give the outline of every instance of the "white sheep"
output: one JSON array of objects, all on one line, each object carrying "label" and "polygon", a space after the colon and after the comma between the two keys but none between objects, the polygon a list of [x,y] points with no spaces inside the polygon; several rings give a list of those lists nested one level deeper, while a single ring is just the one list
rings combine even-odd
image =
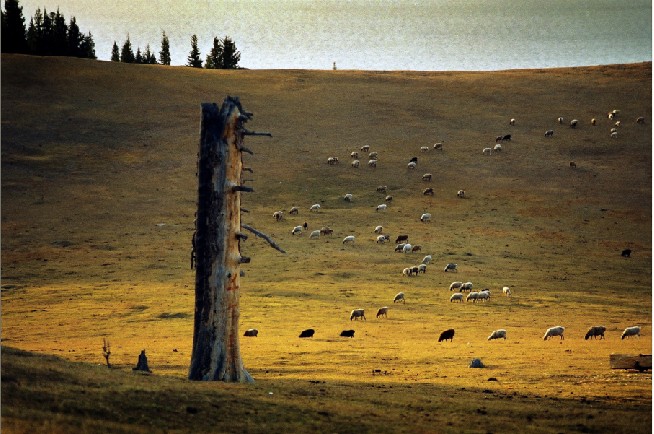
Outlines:
[{"label": "white sheep", "polygon": [[490,336],[488,336],[487,340],[491,340],[500,339],[502,338],[506,340],[506,330],[504,329],[499,329],[494,331],[493,331]]},{"label": "white sheep", "polygon": [[351,202],[353,199],[353,195],[350,193],[348,193],[344,195],[343,199],[346,201]]},{"label": "white sheep", "polygon": [[387,209],[387,205],[385,204],[381,204],[376,207],[376,211],[385,211]]},{"label": "white sheep", "polygon": [[377,166],[377,160],[369,160],[368,162],[368,166],[372,168],[376,168]]},{"label": "white sheep", "polygon": [[591,120],[591,124],[592,126],[596,126],[596,122],[597,122],[595,118],[592,118]]},{"label": "white sheep", "polygon": [[564,120],[564,118],[562,117],[558,117],[557,121],[559,124],[563,124]]},{"label": "white sheep", "polygon": [[412,161],[407,164],[407,168],[411,170],[416,169],[417,165],[417,163]]},{"label": "white sheep", "polygon": [[273,213],[273,218],[277,221],[281,221],[284,219],[282,211],[277,211]]},{"label": "white sheep", "polygon": [[471,291],[473,287],[473,283],[471,282],[465,282],[460,286],[460,290],[463,291]]},{"label": "white sheep", "polygon": [[493,147],[493,151],[498,152],[502,151],[502,145],[498,143],[499,144],[497,144]]},{"label": "white sheep", "polygon": [[422,263],[427,265],[428,264],[431,262],[432,258],[432,256],[431,255],[427,255],[423,258]]},{"label": "white sheep", "polygon": [[429,213],[423,213],[420,218],[420,221],[424,223],[430,221],[431,219],[431,214]]},{"label": "white sheep", "polygon": [[358,160],[354,160],[351,162],[351,166],[354,168],[359,168],[360,164],[360,161]]},{"label": "white sheep", "polygon": [[479,295],[479,293],[475,291],[476,292],[470,292],[466,298],[466,302],[468,302],[472,300],[473,304],[476,301]]},{"label": "white sheep", "polygon": [[450,302],[458,301],[459,302],[463,302],[463,294],[459,292],[452,294],[450,298]]},{"label": "white sheep", "polygon": [[627,337],[636,336],[640,336],[641,327],[639,326],[633,326],[631,327],[627,327],[623,332],[621,336],[621,339],[625,339]]},{"label": "white sheep", "polygon": [[511,295],[511,291],[510,287],[506,286],[505,285],[502,289],[504,295],[507,295],[505,296],[510,297]]},{"label": "white sheep", "polygon": [[374,232],[374,233],[381,234],[383,231],[383,227],[380,225],[379,225],[375,227]]},{"label": "white sheep", "polygon": [[309,237],[310,239],[319,238],[320,236],[320,230],[315,230],[311,232]]},{"label": "white sheep", "polygon": [[375,242],[383,244],[387,242],[390,242],[390,237],[387,235],[378,235]]},{"label": "white sheep", "polygon": [[370,146],[369,145],[365,145],[360,148],[360,150],[363,152],[368,152],[370,148]]},{"label": "white sheep", "polygon": [[613,138],[617,138],[618,136],[618,135],[617,131],[613,131],[612,133],[611,131],[610,137]]},{"label": "white sheep", "polygon": [[570,126],[571,128],[575,128],[577,127],[578,121],[577,119],[574,119],[570,121]]},{"label": "white sheep", "polygon": [[402,272],[402,275],[408,277],[410,277],[412,274],[411,268],[404,268]]},{"label": "white sheep", "polygon": [[429,147],[425,146],[423,146],[419,149],[423,152],[427,152],[429,151]]},{"label": "white sheep", "polygon": [[562,341],[564,339],[564,335],[565,327],[561,326],[556,326],[547,329],[543,339],[546,340],[555,336],[559,336]]},{"label": "white sheep", "polygon": [[407,243],[403,245],[402,249],[403,253],[410,253],[412,250],[412,245],[408,243]]},{"label": "white sheep", "polygon": [[358,159],[359,158],[358,153],[359,152],[354,151],[352,153],[351,151],[350,157],[354,159]]},{"label": "white sheep", "polygon": [[482,153],[485,155],[492,155],[492,148],[488,147],[484,148],[483,147]]},{"label": "white sheep", "polygon": [[450,284],[449,290],[452,291],[455,289],[460,289],[464,282],[456,281]]},{"label": "white sheep", "polygon": [[425,264],[419,264],[418,266],[418,270],[419,274],[421,271],[424,275],[426,273],[427,265]]},{"label": "white sheep", "polygon": [[490,300],[490,292],[487,290],[483,290],[479,292],[477,298],[478,301],[484,301]]},{"label": "white sheep", "polygon": [[293,215],[297,215],[299,213],[299,209],[295,206],[290,209],[289,214]]},{"label": "white sheep", "polygon": [[433,148],[436,150],[443,150],[443,144],[442,142],[438,142],[433,145]]},{"label": "white sheep", "polygon": [[316,203],[311,206],[309,210],[313,212],[318,212],[320,210],[321,206],[320,204]]},{"label": "white sheep", "polygon": [[516,122],[515,118],[511,118],[509,124],[512,126],[516,125],[515,124],[515,120]]},{"label": "white sheep", "polygon": [[432,179],[432,174],[430,173],[425,173],[424,175],[423,173],[422,180],[425,181],[431,181]]},{"label": "white sheep", "polygon": [[405,303],[405,295],[403,292],[399,292],[394,298],[394,303],[398,303],[400,302]]},{"label": "white sheep", "polygon": [[355,241],[355,236],[353,235],[349,235],[344,238],[342,242],[343,244],[350,243],[354,243]]},{"label": "white sheep", "polygon": [[302,233],[303,227],[304,226],[295,226],[292,230],[291,234],[293,235],[300,234]]},{"label": "white sheep", "polygon": [[368,156],[369,158],[369,159],[373,160],[377,160],[378,158],[378,153],[376,152],[370,152]]},{"label": "white sheep", "polygon": [[463,190],[459,190],[457,193],[457,197],[461,199],[465,198],[465,191]]},{"label": "white sheep", "polygon": [[365,316],[365,312],[364,309],[355,309],[351,311],[350,321],[354,320],[352,319],[357,320],[363,317],[363,320],[366,320]]},{"label": "white sheep", "polygon": [[328,165],[333,165],[338,163],[338,157],[329,157],[327,160]]}]

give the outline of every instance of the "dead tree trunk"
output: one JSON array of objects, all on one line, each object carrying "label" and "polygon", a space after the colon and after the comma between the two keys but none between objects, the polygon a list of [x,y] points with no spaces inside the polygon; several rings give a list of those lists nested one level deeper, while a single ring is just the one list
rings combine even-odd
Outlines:
[{"label": "dead tree trunk", "polygon": [[240,192],[253,190],[241,184],[243,136],[250,133],[243,128],[243,124],[251,115],[243,111],[238,98],[227,97],[220,108],[215,104],[202,104],[202,118],[198,162],[198,206],[194,239],[196,278],[193,347],[189,372],[189,380],[240,382],[253,382],[252,378],[243,366],[240,350],[238,327],[239,311],[240,263],[249,262],[249,258],[241,257],[239,241],[247,237],[240,233],[241,225]]}]

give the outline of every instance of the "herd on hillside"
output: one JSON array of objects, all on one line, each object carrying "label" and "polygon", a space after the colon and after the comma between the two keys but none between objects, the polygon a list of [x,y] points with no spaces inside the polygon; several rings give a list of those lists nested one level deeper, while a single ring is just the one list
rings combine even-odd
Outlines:
[{"label": "herd on hillside", "polygon": [[[474,303],[490,301],[491,290],[472,291],[473,286],[472,282],[452,282],[449,288],[451,292],[457,290],[450,297],[450,302],[470,302]],[[367,167],[375,169],[378,163],[378,152],[370,152],[370,147],[366,145],[350,153],[350,166],[355,170],[361,166],[360,155],[368,155]],[[395,252],[408,253],[421,251],[422,246],[409,243],[408,234],[399,234],[395,240]],[[408,277],[424,274],[432,259],[431,255],[426,255],[420,264],[402,269],[402,275]],[[606,115],[611,123],[609,138],[617,139],[619,129],[624,127],[624,123],[618,119],[621,111],[613,110]],[[512,134],[503,134],[496,137],[494,147],[484,147],[481,154],[489,156],[503,151],[502,143],[511,141]],[[375,190],[385,196],[384,202],[376,206],[376,212],[384,212],[394,198],[388,194],[388,186],[381,185]],[[558,336],[563,341],[565,326],[555,326],[547,329],[543,337],[544,341]],[[584,339],[597,338],[603,339],[606,331],[606,326],[591,326],[587,332]],[[384,233],[383,226],[375,226],[376,243],[384,244],[391,241],[390,235]],[[333,230],[325,226],[318,230],[313,230],[309,235],[310,240],[333,234]],[[641,326],[631,326],[624,329],[621,336],[622,339],[640,335]],[[507,339],[507,329],[499,329],[491,332],[486,340]],[[358,308],[351,311],[350,321],[366,320],[364,309]],[[455,329],[449,328],[440,334],[438,342],[454,340]],[[430,147],[424,146],[420,147],[420,152],[443,151],[444,145],[442,141]],[[308,222],[294,227],[290,230],[292,235],[301,235],[308,230]],[[406,165],[408,171],[415,171],[418,166],[418,156],[413,156]],[[314,336],[315,329],[307,329],[300,332],[299,338],[309,338]],[[285,212],[280,210],[273,213],[274,221],[281,222],[285,220]],[[446,263],[443,272],[457,272],[457,263]],[[393,298],[393,303],[405,303],[405,294],[401,291]],[[389,307],[385,306],[378,309],[376,317],[387,317]],[[355,243],[355,235],[348,235],[341,240],[344,245]],[[327,165],[340,165],[338,156],[332,156],[327,159]],[[424,212],[419,219],[423,223],[431,222],[431,213]],[[315,213],[321,211],[321,204],[315,203],[308,208],[309,212]],[[355,330],[343,330],[339,336],[353,338]],[[578,119],[572,119],[568,124],[569,128],[576,129],[579,125]],[[244,336],[258,336],[258,329],[248,329]],[[347,192],[343,197],[344,201],[351,202],[355,199],[353,194]],[[503,296],[511,297],[511,287],[505,286],[502,290]],[[426,173],[422,175],[422,181],[431,182],[432,173]],[[434,195],[434,189],[429,187],[422,191],[423,195]],[[299,215],[299,209],[294,206],[289,211],[289,215]],[[463,199],[467,196],[463,189],[456,192],[458,198]],[[641,116],[636,119],[636,124],[641,125],[645,124],[645,118]],[[545,131],[545,137],[551,137],[555,134],[552,128]],[[631,253],[630,249],[622,250],[622,256],[629,257]],[[591,127],[597,127],[597,119],[593,118],[590,122]],[[565,124],[564,117],[558,117],[557,122],[561,125]],[[516,126],[516,119],[512,118],[509,122],[510,127]],[[572,160],[569,166],[574,169],[578,166]]]}]

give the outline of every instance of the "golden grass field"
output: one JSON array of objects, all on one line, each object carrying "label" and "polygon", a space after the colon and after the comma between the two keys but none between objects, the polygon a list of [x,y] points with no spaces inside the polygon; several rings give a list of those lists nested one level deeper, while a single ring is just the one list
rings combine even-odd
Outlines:
[{"label": "golden grass field", "polygon": [[[9,432],[352,432],[649,432],[652,424],[652,374],[609,369],[610,353],[652,354],[652,125],[651,63],[560,69],[488,72],[409,72],[258,70],[221,71],[2,54],[2,426]],[[255,192],[242,195],[243,221],[272,236],[288,254],[281,254],[252,236],[243,245],[244,255],[253,257],[241,281],[241,329],[258,328],[259,338],[241,338],[241,353],[255,385],[201,384],[186,381],[192,343],[195,276],[189,262],[197,189],[195,170],[202,102],[221,102],[228,95],[239,96],[244,107],[255,114],[248,129],[271,132],[274,138],[246,137],[246,145],[255,153],[244,157]],[[476,289],[491,288],[490,303],[449,303],[449,284],[454,280],[472,281]],[[376,224],[393,237],[404,232],[423,252],[402,255],[374,242]],[[351,168],[349,154],[366,144],[379,154],[378,168]],[[330,225],[335,235],[314,240],[290,234],[292,228],[307,221],[310,230]],[[434,257],[424,276],[403,278],[402,268],[418,264],[426,253]],[[130,371],[144,348],[154,374],[145,377]],[[606,339],[585,341],[586,330],[593,325],[607,326]],[[502,134],[513,134],[500,153],[481,155]],[[565,325],[565,339],[542,340],[546,328]],[[374,210],[385,199],[376,186],[386,184],[393,199],[385,213]],[[104,366],[102,343],[105,337],[112,343],[111,371]],[[620,340],[623,328],[640,324],[643,336]],[[614,123],[605,114],[619,108],[618,139],[609,138]],[[498,327],[507,329],[507,341],[487,341],[487,336]],[[367,321],[349,321],[353,308],[366,308]],[[454,341],[437,343],[441,330],[455,328]],[[374,318],[380,306],[390,306],[388,318]],[[476,356],[487,366],[481,370],[467,367]],[[442,272],[447,262],[458,263],[459,273]],[[317,329],[312,339],[297,338],[305,328]],[[338,337],[344,328],[356,330],[354,339]],[[406,293],[406,304],[392,304],[397,292]],[[286,220],[275,223],[272,213],[286,210]],[[419,158],[416,171],[406,169],[412,155]],[[433,214],[430,224],[418,221],[423,211]],[[353,246],[340,242],[347,235],[357,236]],[[512,298],[501,296],[502,286],[512,287]],[[338,166],[325,164],[330,155],[340,158]],[[420,194],[427,185],[434,188],[434,197]],[[308,212],[313,202],[322,204],[319,213]],[[625,247],[634,251],[629,259],[619,255]],[[573,117],[580,121],[576,130],[566,125]],[[293,205],[301,209],[298,216],[287,215]],[[434,174],[430,184],[420,178],[427,172]],[[344,193],[354,194],[351,204],[342,200]],[[431,149],[442,140],[443,151]],[[465,188],[465,200],[455,194]]]}]

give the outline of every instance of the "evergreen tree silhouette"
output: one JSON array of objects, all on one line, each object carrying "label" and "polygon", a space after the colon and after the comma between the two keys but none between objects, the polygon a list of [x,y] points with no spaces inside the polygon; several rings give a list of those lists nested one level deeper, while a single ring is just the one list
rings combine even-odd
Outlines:
[{"label": "evergreen tree silhouette", "polygon": [[25,19],[23,15],[23,9],[19,4],[18,0],[5,0],[5,11],[2,11],[1,18],[1,51],[11,53],[28,53],[28,48],[26,34]]},{"label": "evergreen tree silhouette", "polygon": [[129,35],[128,35],[126,40],[123,45],[121,52],[120,61],[126,63],[134,63],[135,61],[135,56],[133,51],[132,48],[130,40]]},{"label": "evergreen tree silhouette", "polygon": [[159,60],[162,65],[171,65],[171,60],[169,40],[165,33],[166,32],[162,32],[162,36],[160,56]]},{"label": "evergreen tree silhouette", "polygon": [[120,54],[118,46],[115,40],[112,49],[111,61],[116,62],[120,62]]},{"label": "evergreen tree silhouette", "polygon": [[197,42],[197,36],[192,34],[191,43],[191,51],[188,57],[188,61],[187,66],[198,68],[202,68],[202,61],[200,58],[200,53],[198,49]]}]

